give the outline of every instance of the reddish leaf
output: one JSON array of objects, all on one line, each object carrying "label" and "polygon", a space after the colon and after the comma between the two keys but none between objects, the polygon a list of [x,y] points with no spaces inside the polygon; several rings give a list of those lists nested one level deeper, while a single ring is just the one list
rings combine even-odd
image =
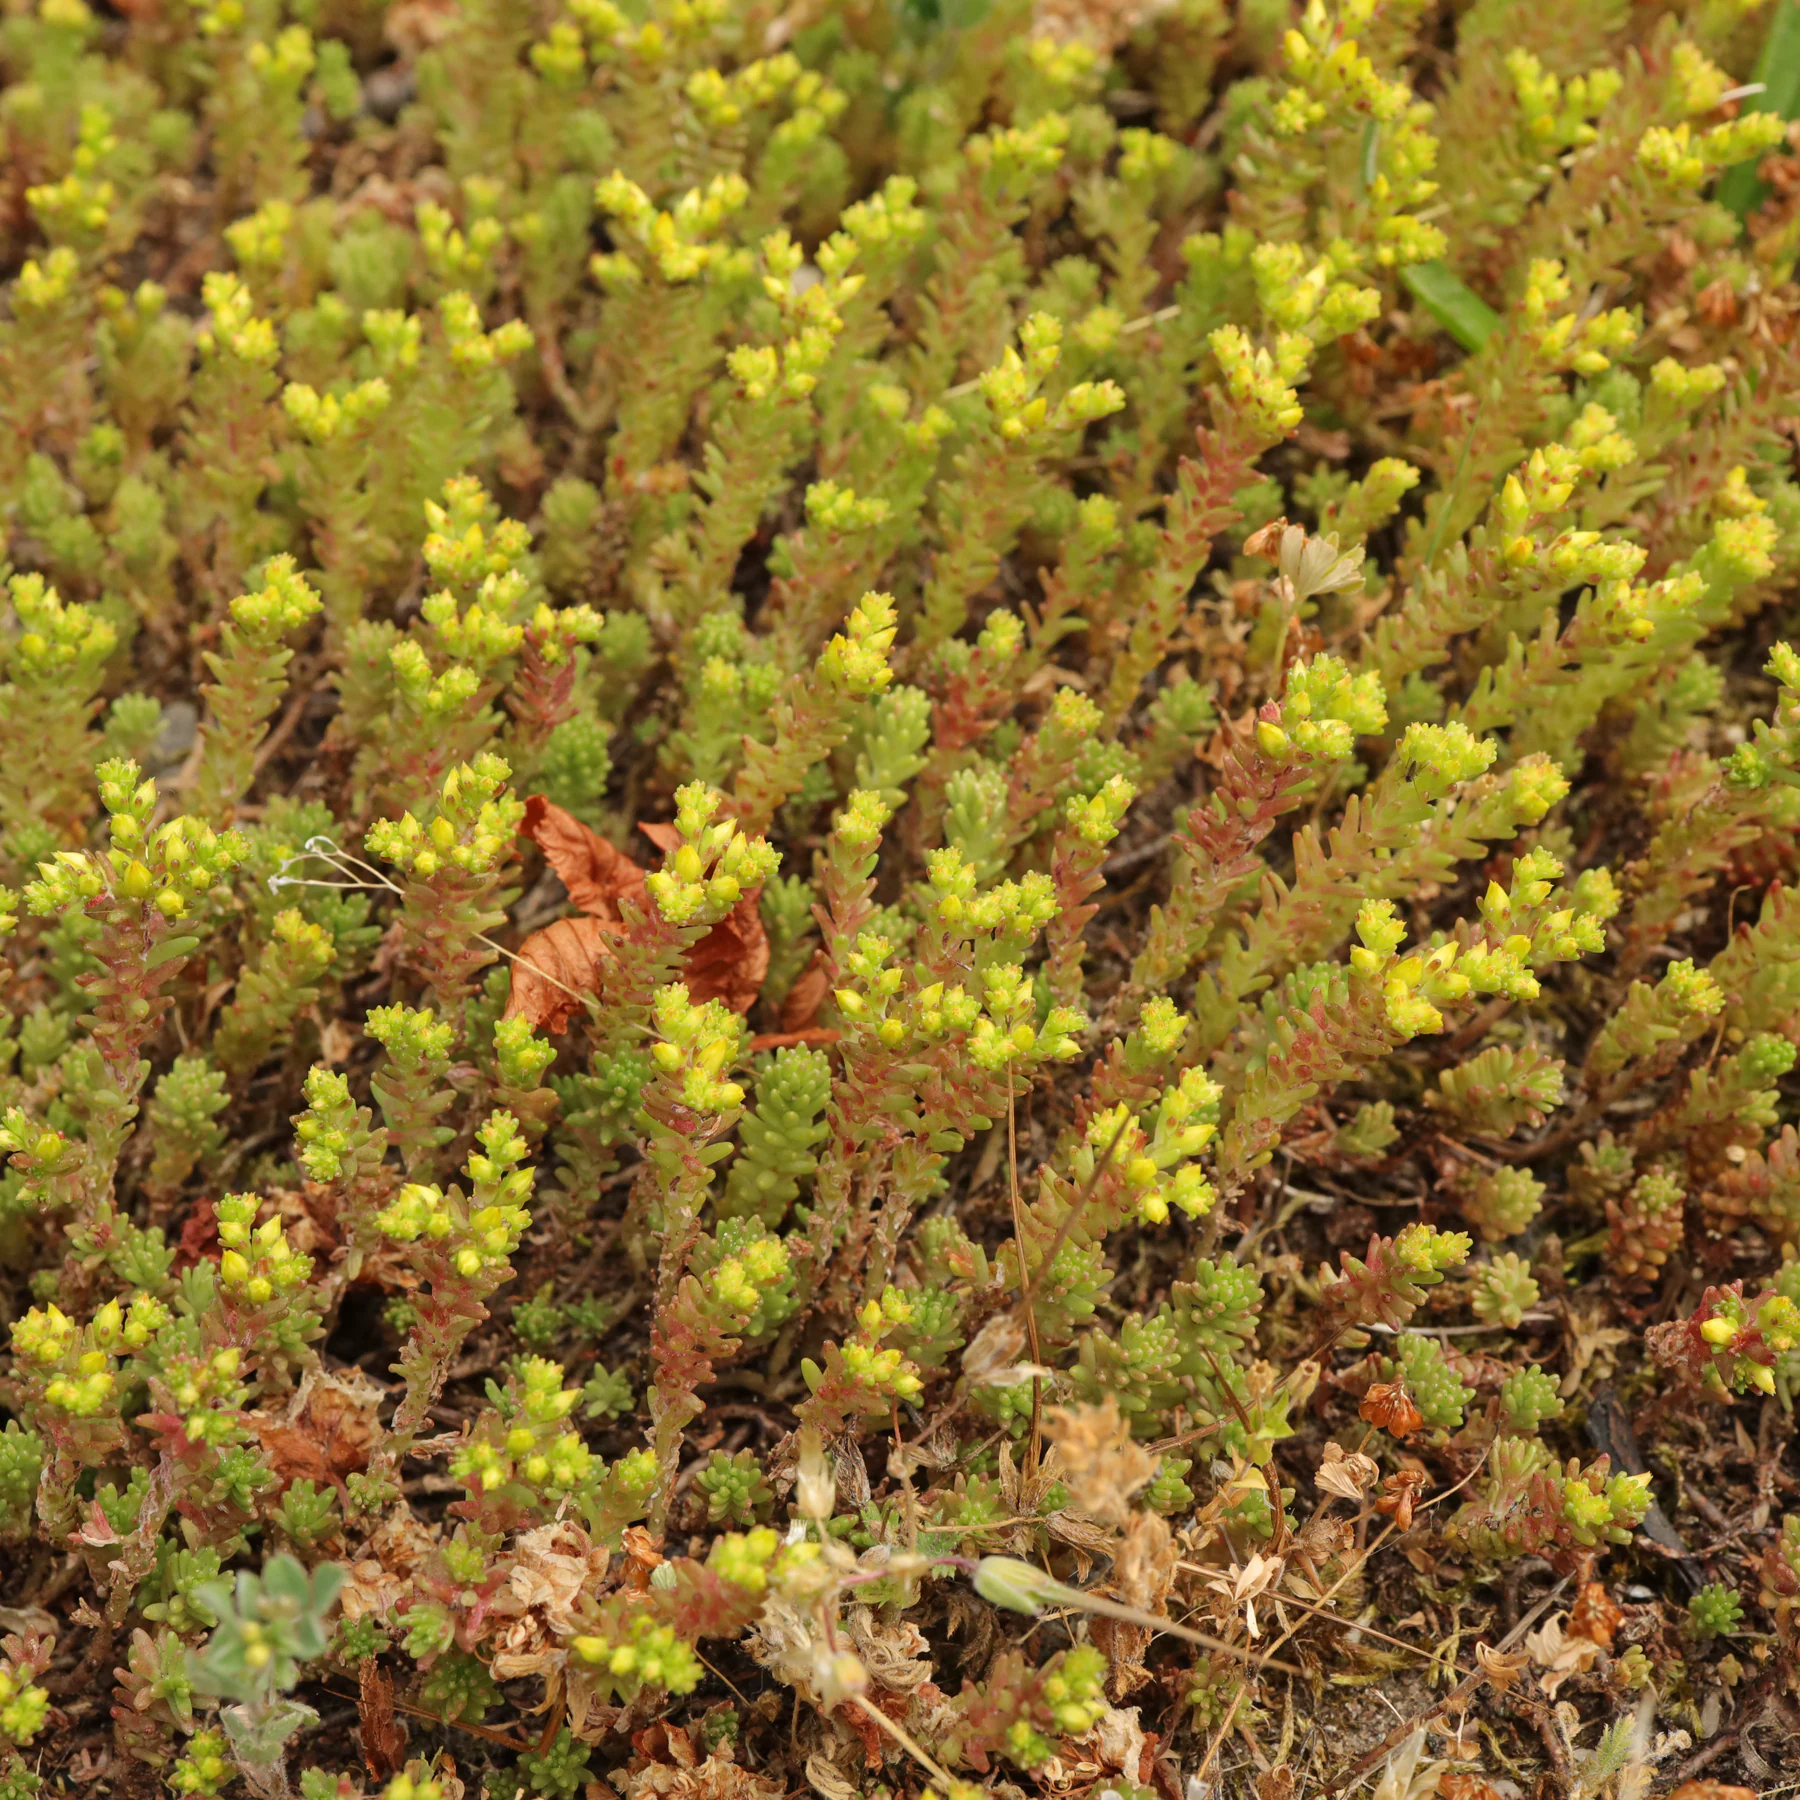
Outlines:
[{"label": "reddish leaf", "polygon": [[666,855],[678,849],[682,841],[679,831],[672,823],[639,821],[638,830]]},{"label": "reddish leaf", "polygon": [[591,916],[560,919],[526,939],[514,961],[505,1017],[524,1015],[534,1028],[551,1034],[564,1031],[584,996],[597,991],[597,970],[606,939],[621,929],[617,921]]},{"label": "reddish leaf", "polygon": [[521,833],[539,846],[569,893],[570,899],[584,911],[604,919],[619,919],[617,901],[643,892],[644,871],[637,863],[577,819],[539,794],[527,798]]},{"label": "reddish leaf", "polygon": [[746,1047],[749,1054],[757,1054],[764,1051],[796,1046],[825,1047],[840,1042],[841,1033],[835,1029],[823,1028],[809,1028],[797,1032],[760,1034],[753,1036]]},{"label": "reddish leaf", "polygon": [[688,954],[683,971],[691,1000],[698,1005],[717,997],[737,1013],[747,1013],[757,998],[769,966],[770,949],[758,906],[758,890],[744,894],[724,920],[720,921]]},{"label": "reddish leaf", "polygon": [[815,1024],[820,1007],[830,989],[830,964],[823,949],[818,949],[792,985],[783,1003],[780,1019],[782,1033],[802,1033]]},{"label": "reddish leaf", "polygon": [[377,1660],[371,1657],[361,1662],[358,1706],[361,1746],[366,1766],[375,1782],[386,1781],[404,1766],[407,1739],[405,1730],[396,1715],[393,1680],[382,1670]]}]

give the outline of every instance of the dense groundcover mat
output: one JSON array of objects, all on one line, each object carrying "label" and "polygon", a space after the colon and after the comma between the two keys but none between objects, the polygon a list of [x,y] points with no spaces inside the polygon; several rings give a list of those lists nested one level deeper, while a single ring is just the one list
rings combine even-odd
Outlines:
[{"label": "dense groundcover mat", "polygon": [[1640,1800],[1787,1793],[1800,1762],[1800,487],[1800,5],[1794,0],[1037,0],[7,0],[0,23],[0,1341],[0,1797],[186,1794],[317,1800],[1309,1800]]}]

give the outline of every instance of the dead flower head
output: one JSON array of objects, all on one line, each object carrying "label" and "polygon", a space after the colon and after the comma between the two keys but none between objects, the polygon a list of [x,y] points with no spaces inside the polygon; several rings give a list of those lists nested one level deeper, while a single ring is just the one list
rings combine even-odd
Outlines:
[{"label": "dead flower head", "polygon": [[1389,1383],[1375,1383],[1369,1389],[1359,1408],[1359,1417],[1399,1438],[1405,1438],[1424,1424],[1423,1415],[1414,1403],[1404,1382],[1398,1381]]},{"label": "dead flower head", "polygon": [[1122,1417],[1115,1397],[1109,1394],[1100,1404],[1050,1408],[1044,1415],[1044,1430],[1059,1451],[1059,1476],[1070,1494],[1069,1507],[1098,1521],[1122,1526],[1131,1518],[1131,1497],[1154,1478],[1158,1460],[1132,1441],[1128,1423]]},{"label": "dead flower head", "polygon": [[1380,1496],[1375,1503],[1376,1512],[1393,1518],[1396,1529],[1403,1532],[1411,1529],[1417,1501],[1426,1480],[1426,1471],[1415,1463],[1401,1468],[1383,1482]]},{"label": "dead flower head", "polygon": [[1252,1639],[1261,1636],[1255,1608],[1255,1598],[1274,1589],[1284,1573],[1283,1558],[1265,1556],[1259,1552],[1253,1554],[1247,1562],[1209,1578],[1208,1585],[1236,1605],[1243,1605],[1246,1629]]},{"label": "dead flower head", "polygon": [[1379,1478],[1379,1466],[1373,1459],[1360,1452],[1346,1452],[1334,1441],[1325,1445],[1320,1464],[1314,1475],[1315,1485],[1323,1492],[1357,1503]]}]

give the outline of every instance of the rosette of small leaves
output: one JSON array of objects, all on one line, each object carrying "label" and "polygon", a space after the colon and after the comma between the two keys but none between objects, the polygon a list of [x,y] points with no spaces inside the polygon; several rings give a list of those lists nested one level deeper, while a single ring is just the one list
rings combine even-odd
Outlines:
[{"label": "rosette of small leaves", "polygon": [[1732,1144],[1753,1149],[1779,1120],[1779,1079],[1790,1072],[1800,1057],[1800,1044],[1771,1032],[1756,1032],[1739,1052],[1689,1072],[1688,1091],[1658,1111],[1638,1135],[1644,1149],[1681,1148],[1695,1161],[1697,1140],[1709,1149],[1716,1142],[1729,1157]]},{"label": "rosette of small leaves", "polygon": [[420,1697],[426,1707],[446,1721],[480,1724],[492,1708],[502,1702],[502,1693],[487,1667],[478,1657],[453,1649],[438,1656],[421,1684]]},{"label": "rosette of small leaves", "polygon": [[1336,1132],[1332,1146],[1339,1154],[1360,1161],[1378,1159],[1400,1138],[1400,1131],[1395,1119],[1395,1110],[1391,1102],[1378,1101],[1360,1103],[1353,1114]]},{"label": "rosette of small leaves", "polygon": [[1651,1077],[1670,1054],[1694,1039],[1721,1010],[1726,1001],[1716,981],[1687,958],[1673,962],[1655,986],[1633,981],[1622,1005],[1608,1019],[1591,1043],[1584,1067],[1584,1080],[1611,1095],[1633,1080]]},{"label": "rosette of small leaves", "polygon": [[394,1175],[384,1162],[387,1131],[373,1126],[369,1108],[356,1106],[346,1078],[322,1065],[314,1065],[305,1081],[306,1109],[294,1117],[297,1162],[310,1179],[335,1186],[346,1203],[347,1224],[360,1236],[373,1230],[373,1213],[394,1187]]},{"label": "rosette of small leaves", "polygon": [[12,1537],[27,1531],[31,1526],[44,1457],[44,1444],[40,1436],[14,1420],[9,1420],[0,1435],[0,1536]]},{"label": "rosette of small leaves", "polygon": [[1561,1414],[1564,1408],[1555,1380],[1541,1368],[1531,1366],[1508,1375],[1501,1385],[1500,1400],[1502,1414],[1508,1429],[1521,1436],[1534,1435],[1540,1424]]},{"label": "rosette of small leaves", "polygon": [[735,818],[716,819],[723,801],[716,791],[701,783],[691,783],[678,790],[675,824],[683,843],[667,857],[664,868],[646,876],[646,886],[661,920],[676,927],[715,922],[732,908],[746,890],[760,885],[776,873],[780,858],[763,838],[742,833]]},{"label": "rosette of small leaves", "polygon": [[1437,1340],[1417,1333],[1404,1333],[1395,1340],[1395,1355],[1382,1361],[1382,1378],[1388,1381],[1403,1380],[1427,1426],[1444,1432],[1461,1428],[1467,1407],[1476,1391],[1462,1381]]},{"label": "rosette of small leaves", "polygon": [[[217,1624],[218,1616],[208,1605],[202,1593],[220,1576],[222,1561],[217,1551],[209,1548],[196,1550],[178,1549],[165,1538],[158,1543],[156,1563],[140,1597],[145,1617],[164,1625],[181,1636],[191,1638]],[[129,1490],[124,1498],[128,1503],[133,1497]]]},{"label": "rosette of small leaves", "polygon": [[[48,1720],[49,1694],[32,1679],[41,1669],[25,1654],[13,1654],[0,1660],[0,1734],[14,1749],[30,1745]],[[18,1647],[20,1640],[14,1638],[10,1645]]]},{"label": "rosette of small leaves", "polygon": [[1211,1184],[1193,1161],[1216,1137],[1222,1090],[1201,1069],[1185,1070],[1175,1083],[1166,1088],[1150,1116],[1148,1140],[1123,1163],[1125,1182],[1136,1193],[1138,1216],[1150,1224],[1166,1222],[1171,1206],[1190,1218],[1204,1215],[1217,1199]]},{"label": "rosette of small leaves", "polygon": [[1499,1243],[1524,1231],[1541,1210],[1545,1184],[1524,1167],[1503,1166],[1491,1171],[1469,1171],[1456,1181],[1464,1220],[1472,1225],[1485,1243]]},{"label": "rosette of small leaves", "polygon": [[1422,1224],[1409,1225],[1393,1238],[1372,1238],[1366,1261],[1344,1252],[1340,1270],[1321,1288],[1316,1329],[1332,1336],[1379,1321],[1399,1330],[1424,1301],[1429,1288],[1442,1282],[1447,1274],[1467,1261],[1472,1242],[1466,1235]]},{"label": "rosette of small leaves", "polygon": [[1713,1397],[1724,1401],[1730,1394],[1757,1391],[1770,1396],[1776,1391],[1776,1362],[1800,1346],[1800,1306],[1777,1289],[1767,1289],[1753,1300],[1746,1300],[1742,1280],[1725,1287],[1709,1286],[1692,1316],[1652,1327],[1645,1342],[1654,1361],[1682,1372]]},{"label": "rosette of small leaves", "polygon": [[911,1320],[912,1301],[891,1285],[878,1301],[869,1301],[857,1316],[855,1333],[843,1344],[827,1343],[823,1365],[804,1357],[800,1366],[811,1395],[798,1408],[802,1421],[831,1436],[843,1431],[852,1420],[887,1417],[898,1403],[915,1403],[924,1391],[921,1378],[900,1347],[883,1345],[883,1339]]},{"label": "rosette of small leaves", "polygon": [[128,1703],[129,1711],[120,1721],[133,1752],[155,1767],[167,1765],[171,1740],[174,1731],[194,1731],[193,1695],[187,1668],[187,1647],[174,1632],[162,1627],[153,1635],[141,1627],[132,1633],[124,1667],[115,1671],[118,1697]]},{"label": "rosette of small leaves", "polygon": [[1475,1554],[1498,1561],[1531,1554],[1545,1555],[1558,1568],[1572,1568],[1582,1553],[1608,1543],[1626,1543],[1648,1509],[1651,1500],[1649,1475],[1612,1475],[1606,1456],[1584,1469],[1576,1458],[1561,1466],[1532,1436],[1513,1436],[1497,1441],[1477,1493],[1462,1506],[1446,1528],[1451,1543],[1467,1545]]},{"label": "rosette of small leaves", "polygon": [[1765,1549],[1760,1560],[1761,1603],[1773,1612],[1786,1643],[1793,1644],[1796,1613],[1800,1610],[1800,1514],[1790,1514],[1783,1517],[1777,1536]]},{"label": "rosette of small leaves", "polygon": [[1182,1395],[1183,1347],[1175,1317],[1166,1306],[1148,1319],[1136,1314],[1128,1315],[1114,1332],[1085,1334],[1081,1340],[1079,1364],[1069,1373],[1078,1394],[1088,1402],[1110,1394],[1136,1429],[1149,1433],[1156,1419]]},{"label": "rosette of small leaves", "polygon": [[218,1281],[225,1307],[244,1315],[239,1323],[254,1336],[266,1364],[279,1359],[297,1363],[319,1323],[319,1314],[303,1295],[312,1270],[312,1259],[291,1246],[278,1213],[257,1226],[254,1222],[261,1203],[256,1195],[241,1194],[224,1196],[215,1204],[221,1253]]},{"label": "rosette of small leaves", "polygon": [[144,1348],[169,1322],[169,1310],[151,1295],[136,1294],[127,1310],[116,1298],[105,1303],[85,1326],[79,1326],[53,1303],[30,1311],[11,1326],[15,1381],[37,1423],[58,1451],[82,1461],[92,1461],[120,1439],[122,1429],[117,1413],[120,1390],[119,1361]]},{"label": "rosette of small leaves", "polygon": [[556,1047],[537,1035],[529,1020],[521,1015],[501,1020],[492,1028],[491,1073],[495,1103],[513,1114],[523,1132],[535,1142],[556,1116],[560,1104],[554,1090],[542,1080],[556,1059]]},{"label": "rosette of small leaves", "polygon": [[1492,1046],[1470,1060],[1439,1072],[1437,1091],[1426,1093],[1425,1103],[1464,1130],[1499,1139],[1508,1138],[1522,1126],[1540,1126],[1547,1114],[1561,1104],[1564,1095],[1563,1064],[1530,1046],[1518,1051],[1508,1046]]},{"label": "rosette of small leaves", "polygon": [[287,1698],[305,1666],[323,1655],[329,1641],[327,1623],[343,1581],[343,1571],[328,1563],[309,1573],[295,1558],[281,1555],[268,1559],[260,1575],[244,1570],[234,1581],[208,1583],[201,1598],[219,1622],[206,1644],[191,1657],[190,1676],[194,1691],[232,1701],[221,1716],[234,1753],[252,1779],[266,1780],[279,1763],[284,1745],[295,1732],[318,1717],[312,1708]]},{"label": "rosette of small leaves", "polygon": [[562,1387],[562,1366],[539,1358],[523,1358],[514,1367],[503,1390],[489,1383],[490,1408],[480,1416],[468,1441],[453,1452],[450,1472],[470,1490],[469,1512],[488,1530],[509,1529],[529,1519],[552,1516],[563,1499],[571,1500],[585,1515],[591,1508],[607,1469],[567,1422],[581,1401],[581,1389]]},{"label": "rosette of small leaves", "polygon": [[1194,1505],[1194,1491],[1183,1478],[1193,1468],[1193,1459],[1179,1456],[1165,1456],[1159,1462],[1156,1474],[1140,1494],[1141,1504],[1153,1512],[1166,1516],[1176,1516],[1184,1513]]},{"label": "rosette of small leaves", "polygon": [[289,908],[275,915],[269,939],[256,962],[241,972],[232,1000],[222,1012],[212,1038],[211,1055],[227,1075],[241,1077],[253,1071],[279,1042],[290,1037],[298,1016],[319,998],[321,981],[336,960],[336,944],[325,927],[308,921],[298,910]]},{"label": "rosette of small leaves", "polygon": [[695,1478],[695,1487],[705,1496],[708,1521],[715,1525],[726,1524],[747,1527],[767,1520],[773,1507],[774,1493],[753,1450],[744,1449],[734,1453],[716,1451]]},{"label": "rosette of small leaves", "polygon": [[498,955],[487,936],[504,918],[502,885],[524,806],[503,789],[510,771],[503,759],[485,751],[471,763],[450,769],[424,824],[410,810],[397,821],[380,820],[367,832],[368,849],[406,872],[399,926],[440,1007],[448,1011],[470,996],[479,970]]},{"label": "rosette of small leaves", "polygon": [[698,1239],[689,1256],[689,1267],[698,1283],[697,1290],[683,1286],[683,1300],[719,1336],[753,1343],[765,1340],[797,1310],[794,1272],[787,1243],[754,1217],[722,1219],[716,1234]]},{"label": "rosette of small leaves", "polygon": [[207,1800],[219,1793],[235,1774],[229,1754],[225,1733],[204,1729],[193,1735],[170,1772],[169,1781],[175,1793],[203,1797]]},{"label": "rosette of small leaves", "polygon": [[1685,1192],[1678,1178],[1659,1165],[1638,1178],[1623,1197],[1606,1197],[1605,1204],[1609,1266],[1621,1278],[1641,1285],[1654,1280],[1672,1253],[1682,1244],[1685,1228]]},{"label": "rosette of small leaves", "polygon": [[1635,1169],[1635,1153],[1632,1144],[1616,1139],[1610,1130],[1603,1130],[1596,1138],[1580,1145],[1578,1160],[1571,1164],[1566,1179],[1572,1197],[1584,1205],[1601,1208],[1607,1200],[1623,1196],[1631,1186]]},{"label": "rosette of small leaves", "polygon": [[1744,1614],[1744,1605],[1736,1590],[1721,1583],[1708,1583],[1688,1600],[1686,1625],[1689,1636],[1697,1643],[1706,1644],[1721,1636],[1731,1635],[1740,1629]]},{"label": "rosette of small leaves", "polygon": [[1049,1760],[1059,1739],[1084,1735],[1107,1709],[1104,1686],[1107,1658],[1092,1646],[1080,1645],[1053,1657],[1042,1669],[1032,1670],[1017,1651],[1003,1652],[983,1682],[969,1685],[953,1703],[941,1725],[940,1746],[953,1764],[964,1763],[985,1774],[1000,1757],[1027,1771]]},{"label": "rosette of small leaves", "polygon": [[1515,1252],[1505,1252],[1476,1267],[1472,1277],[1471,1305],[1476,1317],[1484,1323],[1515,1329],[1522,1323],[1524,1314],[1539,1302],[1540,1289],[1528,1263]]},{"label": "rosette of small leaves", "polygon": [[300,1478],[289,1484],[278,1504],[269,1511],[270,1520],[297,1549],[310,1552],[339,1529],[338,1496],[332,1488],[318,1489],[310,1479]]},{"label": "rosette of small leaves", "polygon": [[587,1633],[570,1640],[571,1657],[588,1666],[590,1680],[601,1693],[629,1699],[648,1688],[678,1695],[692,1692],[706,1672],[690,1644],[683,1641],[672,1626],[640,1613],[613,1638]]},{"label": "rosette of small leaves", "polygon": [[817,1148],[829,1131],[823,1116],[831,1085],[830,1062],[822,1052],[797,1046],[780,1048],[760,1064],[755,1080],[755,1101],[738,1124],[739,1151],[729,1168],[724,1191],[715,1204],[722,1217],[754,1217],[771,1227],[778,1226],[799,1193],[799,1183],[817,1168]]}]

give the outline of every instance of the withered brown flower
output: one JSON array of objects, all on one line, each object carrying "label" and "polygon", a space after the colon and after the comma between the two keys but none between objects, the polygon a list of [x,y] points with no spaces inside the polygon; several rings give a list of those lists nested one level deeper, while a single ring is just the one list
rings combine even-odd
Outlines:
[{"label": "withered brown flower", "polygon": [[1359,1408],[1359,1417],[1399,1438],[1405,1438],[1424,1425],[1423,1415],[1414,1403],[1404,1381],[1377,1383],[1370,1387]]}]

